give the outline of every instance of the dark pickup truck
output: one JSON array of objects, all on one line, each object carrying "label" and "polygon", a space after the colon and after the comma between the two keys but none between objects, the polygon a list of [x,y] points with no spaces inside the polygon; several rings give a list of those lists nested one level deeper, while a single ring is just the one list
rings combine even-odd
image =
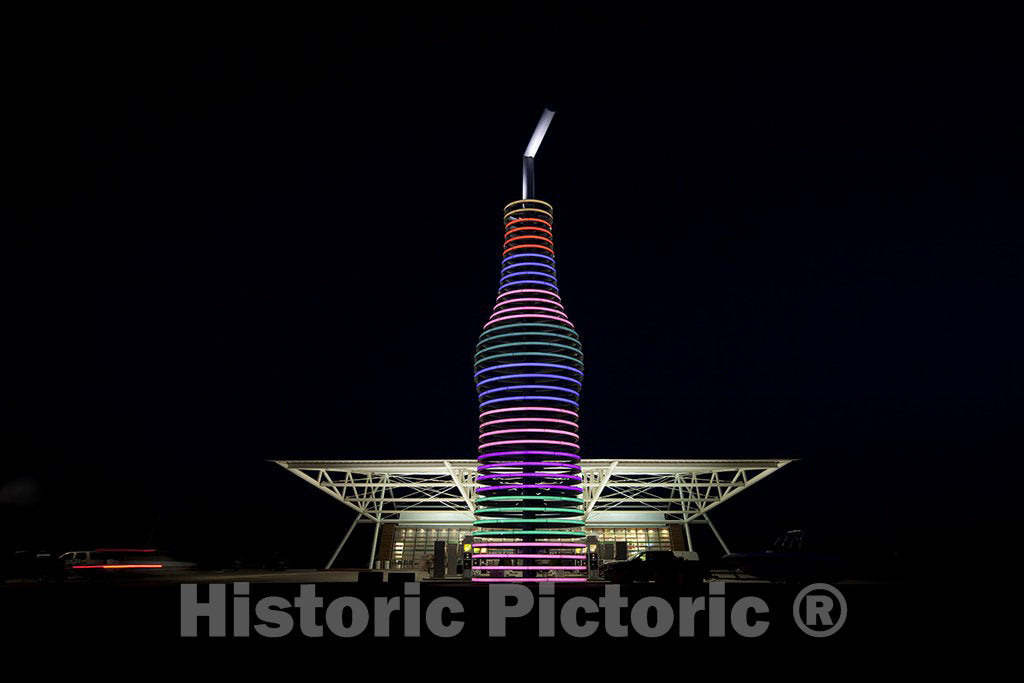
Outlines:
[{"label": "dark pickup truck", "polygon": [[663,551],[645,550],[634,554],[624,561],[609,562],[601,567],[600,574],[611,583],[649,582],[689,587],[700,586],[708,575],[708,570],[695,552],[677,551]]}]

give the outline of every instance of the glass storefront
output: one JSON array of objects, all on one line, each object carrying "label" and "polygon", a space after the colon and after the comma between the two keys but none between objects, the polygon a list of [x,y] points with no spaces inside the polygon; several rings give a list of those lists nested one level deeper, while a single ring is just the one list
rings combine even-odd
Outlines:
[{"label": "glass storefront", "polygon": [[587,533],[597,535],[600,543],[627,542],[627,555],[642,550],[671,550],[671,542],[668,527],[652,528],[593,528],[587,527]]},{"label": "glass storefront", "polygon": [[424,528],[418,527],[399,527],[396,532],[391,568],[397,569],[405,569],[409,570],[422,569],[423,558],[434,555],[434,545],[435,541],[456,542],[461,542],[463,537],[472,531],[465,528],[451,527]]},{"label": "glass storefront", "polygon": [[[464,536],[469,534],[473,531],[464,527],[398,527],[396,531],[394,546],[391,561],[391,568],[409,570],[422,569],[424,558],[434,554],[434,542],[441,541],[452,543],[461,542]],[[590,534],[598,536],[599,542],[608,543],[619,541],[627,543],[627,552],[631,553],[641,550],[672,550],[668,527],[589,528],[585,529]]]}]

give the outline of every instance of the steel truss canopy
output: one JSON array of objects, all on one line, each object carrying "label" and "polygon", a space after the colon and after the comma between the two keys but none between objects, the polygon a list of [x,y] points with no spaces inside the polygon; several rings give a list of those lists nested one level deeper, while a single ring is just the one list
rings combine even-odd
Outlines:
[{"label": "steel truss canopy", "polygon": [[[622,526],[651,524],[655,520],[661,524],[686,524],[704,519],[709,511],[794,461],[787,459],[757,460],[670,460],[636,459],[602,460],[589,459],[581,462],[585,524],[597,526]],[[474,517],[477,461],[471,460],[273,460],[279,465],[356,512],[357,520],[379,525],[383,523],[422,524],[471,527]]]}]

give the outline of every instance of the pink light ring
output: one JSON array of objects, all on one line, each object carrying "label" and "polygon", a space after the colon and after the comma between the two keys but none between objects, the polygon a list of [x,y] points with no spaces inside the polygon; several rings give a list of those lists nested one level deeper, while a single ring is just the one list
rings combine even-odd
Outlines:
[{"label": "pink light ring", "polygon": [[519,285],[544,285],[545,287],[549,287],[558,292],[558,286],[552,283],[547,283],[542,280],[518,280],[513,283],[507,283],[498,286],[498,291],[500,292],[507,287],[515,287]]},{"label": "pink light ring", "polygon": [[554,297],[560,301],[560,294],[546,290],[530,288],[527,289],[513,290],[499,294],[496,298],[500,299],[507,296],[519,294],[530,294],[528,293],[546,294]]},{"label": "pink light ring", "polygon": [[579,455],[560,451],[540,450],[510,450],[508,451],[498,451],[478,456],[479,458],[488,457],[514,455],[536,455],[558,457],[567,457],[579,459]]},{"label": "pink light ring", "polygon": [[[545,462],[505,462],[501,463],[478,465],[477,470],[483,472],[496,468],[515,467],[549,467],[563,469],[568,469],[574,471],[581,471],[581,466],[569,463]],[[529,473],[515,473],[519,476],[522,476]]]},{"label": "pink light ring", "polygon": [[534,541],[518,542],[476,542],[472,543],[472,547],[564,547],[585,548],[588,544],[580,542],[562,542],[556,541],[538,542]]},{"label": "pink light ring", "polygon": [[550,304],[564,310],[564,307],[561,303],[537,297],[521,297],[519,298],[506,300],[497,302],[493,308],[496,309],[500,306],[503,306],[514,303],[533,302],[537,302]]},{"label": "pink light ring", "polygon": [[573,571],[583,571],[589,568],[582,565],[542,565],[534,566],[528,565],[514,566],[496,566],[474,565],[472,571],[496,571],[519,570],[547,570],[552,571],[556,570],[560,571],[564,570]]},{"label": "pink light ring", "polygon": [[492,313],[492,317],[515,311],[538,311],[551,312],[555,313],[559,316],[565,316],[565,314],[550,308],[535,306],[521,306],[505,309]]},{"label": "pink light ring", "polygon": [[[484,553],[473,559],[492,559],[503,558],[526,559],[566,559],[585,560],[584,554],[570,554],[566,555],[560,554],[539,554],[517,553]],[[480,568],[486,568],[486,565],[481,565]]]},{"label": "pink light ring", "polygon": [[516,457],[524,455],[537,455],[549,458],[566,458],[578,461],[581,459],[579,455],[570,453],[551,451],[501,451],[499,452],[481,454],[477,456],[478,461],[484,461],[488,459],[499,457]]},{"label": "pink light ring", "polygon": [[479,584],[541,584],[546,582],[554,584],[577,584],[588,581],[583,577],[547,577],[523,579],[492,579],[484,577],[473,577],[473,581]]},{"label": "pink light ring", "polygon": [[554,418],[547,418],[533,417],[531,418],[507,418],[488,421],[480,424],[481,430],[489,426],[498,424],[526,422],[537,423],[550,423],[561,424],[573,427],[578,427],[577,423],[572,421]]},{"label": "pink light ring", "polygon": [[487,479],[533,478],[567,479],[578,482],[582,482],[582,477],[577,475],[558,473],[538,473],[515,472],[511,473],[500,473],[481,475],[477,476],[477,482]]},{"label": "pink light ring", "polygon": [[504,292],[503,295],[498,297],[495,304],[495,308],[516,302],[527,301],[532,301],[559,307],[560,308],[564,308],[564,307],[560,300],[556,300],[534,296],[520,296],[513,299],[504,299],[505,296],[513,292]]},{"label": "pink light ring", "polygon": [[566,319],[555,316],[539,314],[518,314],[499,318],[493,318],[484,324],[484,328],[488,327],[493,324],[507,320],[511,320],[525,318],[537,318],[554,320],[569,326],[569,327],[575,329],[572,323]]},{"label": "pink light ring", "polygon": [[502,307],[506,304],[499,304],[495,306],[491,315],[493,317],[516,311],[539,311],[552,314],[558,316],[564,316],[566,315],[563,309],[553,306],[540,306],[536,305],[524,306],[518,306]]},{"label": "pink light ring", "polygon": [[480,434],[479,439],[502,434],[525,434],[535,433],[556,434],[578,439],[579,437],[576,433],[563,430],[540,428],[522,428],[518,429],[513,429],[493,430]]},{"label": "pink light ring", "polygon": [[575,411],[559,408],[555,408],[539,406],[527,406],[529,407],[506,408],[494,409],[486,411],[480,413],[480,418],[493,414],[512,412],[535,411],[550,412],[554,412],[571,415],[578,418],[579,414]]},{"label": "pink light ring", "polygon": [[580,448],[579,444],[569,442],[550,440],[534,440],[527,439],[523,440],[508,440],[479,445],[477,450],[482,450],[487,447],[493,447],[506,445],[523,444],[547,444],[578,449]]}]

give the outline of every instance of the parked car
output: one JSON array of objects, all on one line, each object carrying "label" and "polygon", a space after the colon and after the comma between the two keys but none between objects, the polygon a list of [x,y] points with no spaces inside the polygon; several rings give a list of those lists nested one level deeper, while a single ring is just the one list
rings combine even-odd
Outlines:
[{"label": "parked car", "polygon": [[167,553],[151,549],[98,549],[90,550],[71,551],[61,554],[60,559],[66,572],[72,576],[85,576],[165,573],[169,571],[194,568],[196,564],[179,560]]},{"label": "parked car", "polygon": [[708,569],[695,552],[686,551],[644,550],[635,553],[625,560],[606,563],[599,569],[602,577],[613,583],[652,582],[658,584],[666,584],[693,587],[701,585],[708,576]]},{"label": "parked car", "polygon": [[791,530],[779,537],[768,550],[761,552],[735,553],[726,555],[723,560],[735,572],[740,572],[761,579],[765,579],[775,582],[800,582],[805,583],[817,581],[833,582],[848,577],[851,571],[850,566],[843,560],[830,554],[813,551],[808,545],[805,532],[801,530]]},{"label": "parked car", "polygon": [[0,582],[15,579],[29,579],[42,582],[63,580],[65,574],[63,562],[53,553],[45,551],[17,551],[0,559]]}]

